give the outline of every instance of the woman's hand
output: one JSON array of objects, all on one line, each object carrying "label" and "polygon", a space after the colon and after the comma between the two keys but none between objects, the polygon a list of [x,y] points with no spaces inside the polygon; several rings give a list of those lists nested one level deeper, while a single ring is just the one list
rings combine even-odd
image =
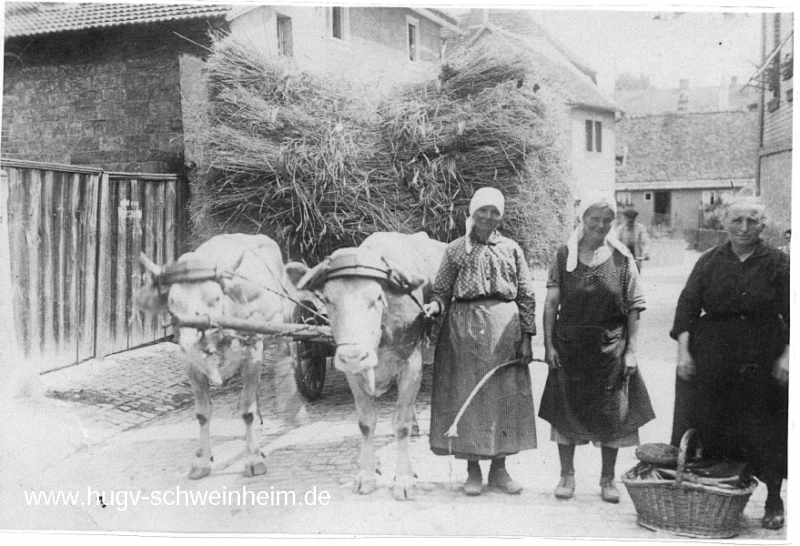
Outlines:
[{"label": "woman's hand", "polygon": [[677,366],[677,373],[680,378],[686,381],[692,380],[696,375],[696,366],[693,358],[687,351],[685,354],[679,355]]},{"label": "woman's hand", "polygon": [[789,345],[787,344],[783,352],[777,360],[775,361],[772,372],[772,376],[782,385],[787,385],[789,380]]},{"label": "woman's hand", "polygon": [[517,354],[516,356],[520,363],[520,364],[527,365],[531,363],[533,359],[533,355],[531,345],[531,334],[523,334],[522,339],[517,349]]},{"label": "woman's hand", "polygon": [[696,367],[694,359],[689,350],[689,332],[682,332],[678,337],[677,375],[684,381],[691,381],[696,375]]},{"label": "woman's hand", "polygon": [[435,316],[441,314],[441,307],[438,301],[432,301],[423,305],[423,311],[426,318]]},{"label": "woman's hand", "polygon": [[545,347],[545,360],[548,366],[549,370],[554,370],[560,367],[560,361],[558,353],[554,346],[550,345]]},{"label": "woman's hand", "polygon": [[634,374],[638,367],[638,362],[635,353],[632,351],[625,351],[623,358],[624,364],[623,377],[627,378]]}]

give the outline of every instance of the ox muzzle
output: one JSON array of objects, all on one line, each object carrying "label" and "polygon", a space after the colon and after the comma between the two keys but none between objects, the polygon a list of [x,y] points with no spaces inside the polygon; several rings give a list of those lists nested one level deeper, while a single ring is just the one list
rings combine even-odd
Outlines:
[{"label": "ox muzzle", "polygon": [[346,373],[357,377],[362,382],[366,392],[372,396],[376,393],[376,377],[375,370],[378,364],[378,357],[375,349],[356,343],[343,343],[336,346],[336,352],[334,356],[334,367]]}]

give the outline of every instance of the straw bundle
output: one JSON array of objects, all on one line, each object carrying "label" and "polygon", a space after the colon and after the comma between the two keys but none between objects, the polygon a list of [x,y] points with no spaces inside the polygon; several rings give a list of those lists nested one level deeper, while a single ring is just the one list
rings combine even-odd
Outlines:
[{"label": "straw bundle", "polygon": [[496,187],[506,195],[507,203],[503,230],[519,242],[533,263],[547,263],[554,247],[564,239],[566,198],[564,148],[562,129],[570,126],[561,100],[553,91],[533,86],[538,80],[535,69],[522,51],[488,45],[480,49],[467,51],[442,69],[439,86],[413,87],[383,104],[382,112],[384,137],[390,145],[395,170],[413,192],[422,210],[422,228],[443,240],[450,240],[462,233],[470,199],[476,189],[487,184]]},{"label": "straw bundle", "polygon": [[490,184],[502,190],[507,198],[504,231],[520,243],[531,261],[545,263],[555,243],[563,239],[565,197],[564,164],[558,126],[567,127],[555,98],[530,85],[531,67],[523,56],[485,49],[473,52],[444,67],[439,80],[399,91],[377,103],[355,86],[303,74],[281,59],[270,58],[230,38],[216,40],[208,64],[211,99],[205,126],[198,136],[205,152],[191,207],[195,225],[211,225],[211,231],[263,232],[276,239],[290,256],[316,263],[338,247],[356,245],[374,231],[424,232],[447,242],[461,235],[469,201],[476,188]]},{"label": "straw bundle", "polygon": [[229,39],[217,39],[208,63],[211,103],[200,139],[208,162],[202,168],[192,205],[195,224],[210,223],[213,231],[264,232],[277,240],[291,257],[316,260],[339,247],[358,244],[364,236],[376,231],[413,231],[406,216],[394,212],[391,205],[402,204],[403,198],[393,180],[379,172],[379,166],[386,162],[379,157],[380,139],[373,113],[354,97],[360,96],[341,83],[321,80],[296,70],[287,62],[267,57],[247,44]]}]

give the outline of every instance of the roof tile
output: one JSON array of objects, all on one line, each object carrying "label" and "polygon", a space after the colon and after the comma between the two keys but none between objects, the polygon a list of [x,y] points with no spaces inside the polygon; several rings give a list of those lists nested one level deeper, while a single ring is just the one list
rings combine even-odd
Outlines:
[{"label": "roof tile", "polygon": [[616,179],[618,183],[635,182],[753,178],[755,174],[757,146],[756,131],[758,123],[758,113],[740,110],[720,112],[632,116],[624,118],[616,124],[616,138],[618,153],[628,146],[625,165],[616,168]]},{"label": "roof tile", "polygon": [[231,6],[219,4],[179,4],[103,3],[99,2],[81,3],[12,2],[6,3],[5,38],[38,35],[66,31],[108,27],[130,24],[158,22],[224,16],[229,12]]}]

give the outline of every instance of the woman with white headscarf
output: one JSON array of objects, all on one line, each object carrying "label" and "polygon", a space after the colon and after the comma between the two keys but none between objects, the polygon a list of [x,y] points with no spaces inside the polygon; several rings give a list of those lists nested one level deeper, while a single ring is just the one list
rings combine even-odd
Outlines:
[{"label": "woman with white headscarf", "polygon": [[636,354],[639,314],[645,307],[635,260],[626,247],[618,241],[612,225],[616,212],[616,199],[612,196],[600,194],[582,198],[578,215],[580,223],[566,244],[558,250],[550,268],[543,319],[544,324],[545,358],[550,370],[542,398],[539,416],[552,424],[551,439],[557,443],[561,465],[561,478],[554,495],[563,499],[572,497],[575,489],[574,464],[575,446],[592,442],[601,448],[601,497],[605,502],[619,503],[619,492],[614,482],[618,448],[639,445],[638,428],[655,417],[645,385],[638,370]]},{"label": "woman with white headscarf", "polygon": [[[505,467],[506,456],[536,447],[535,416],[528,364],[532,361],[531,338],[536,332],[534,319],[535,303],[530,273],[522,251],[517,243],[499,234],[497,230],[504,212],[504,197],[499,190],[487,187],[477,190],[471,202],[466,235],[449,244],[435,282],[433,300],[425,306],[427,315],[445,314],[444,323],[437,343],[434,364],[431,411],[430,446],[436,455],[451,455],[468,461],[468,478],[464,486],[466,495],[479,495],[482,491],[481,459],[492,459],[487,485],[510,494],[519,493],[523,488],[510,477]],[[459,421],[455,439],[445,436],[471,392],[485,375],[496,367],[512,361],[516,364],[499,368],[477,392]]]}]

